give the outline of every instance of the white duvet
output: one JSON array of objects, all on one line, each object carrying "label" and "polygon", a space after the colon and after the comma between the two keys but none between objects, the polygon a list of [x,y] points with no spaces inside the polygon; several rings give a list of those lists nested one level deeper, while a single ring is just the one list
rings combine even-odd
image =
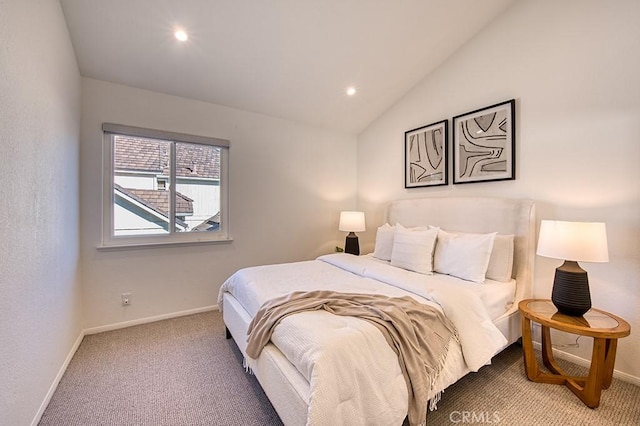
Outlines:
[{"label": "white duvet", "polygon": [[[272,342],[309,382],[310,390],[307,424],[312,426],[344,424],[355,425],[382,425],[401,424],[407,412],[407,389],[395,352],[391,349],[380,331],[365,321],[350,317],[339,317],[324,311],[314,311],[288,316],[276,327],[272,336]],[[478,295],[473,292],[451,284],[456,278],[439,274],[423,275],[390,266],[367,256],[354,256],[346,254],[334,254],[321,257],[314,261],[246,268],[235,273],[221,286],[217,305],[223,310],[223,294],[228,291],[238,300],[252,317],[266,300],[296,291],[326,290],[395,296],[409,295],[421,302],[441,309],[451,320],[457,328],[465,366],[468,371],[476,371],[488,362],[495,353],[506,345],[507,341],[493,324]],[[433,388],[430,395],[435,395],[443,388]],[[247,359],[249,367],[253,366],[253,360]]]}]

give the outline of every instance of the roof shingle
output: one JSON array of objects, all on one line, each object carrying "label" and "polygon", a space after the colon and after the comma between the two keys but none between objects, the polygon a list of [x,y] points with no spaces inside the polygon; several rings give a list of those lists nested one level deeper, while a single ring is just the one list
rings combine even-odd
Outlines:
[{"label": "roof shingle", "polygon": [[[168,176],[169,170],[170,142],[167,141],[123,136],[117,135],[115,139],[114,157],[115,161],[115,171],[148,172]],[[189,143],[176,142],[176,177],[182,177],[220,179],[220,148],[213,146]]]},{"label": "roof shingle", "polygon": [[[115,187],[122,192],[132,197],[146,206],[167,217],[168,217],[169,207],[169,198],[170,192],[165,190],[134,189],[126,188],[116,184]],[[176,191],[176,216],[185,216],[193,214],[193,200],[186,196]]]}]

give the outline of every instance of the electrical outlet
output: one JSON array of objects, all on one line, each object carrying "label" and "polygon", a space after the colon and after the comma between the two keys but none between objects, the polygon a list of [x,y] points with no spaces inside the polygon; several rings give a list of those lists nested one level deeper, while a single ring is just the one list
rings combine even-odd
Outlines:
[{"label": "electrical outlet", "polygon": [[132,300],[131,295],[132,297],[131,293],[123,293],[121,294],[122,306],[127,306],[131,305]]}]

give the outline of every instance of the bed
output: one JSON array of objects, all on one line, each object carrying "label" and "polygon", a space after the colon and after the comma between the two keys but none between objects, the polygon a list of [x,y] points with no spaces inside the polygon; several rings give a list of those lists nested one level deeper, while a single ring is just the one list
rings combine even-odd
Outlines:
[{"label": "bed", "polygon": [[[309,294],[319,290],[362,295],[381,295],[388,298],[407,297],[442,313],[454,326],[455,334],[447,343],[444,356],[428,389],[429,407],[433,409],[444,390],[465,375],[490,363],[490,358],[521,337],[520,319],[517,307],[520,300],[531,297],[535,238],[535,204],[532,200],[477,197],[430,197],[393,201],[385,208],[385,223],[377,229],[375,251],[369,255],[357,256],[341,253],[325,255],[311,261],[253,267],[240,269],[222,284],[218,296],[218,306],[222,311],[228,337],[233,339],[244,356],[245,367],[255,375],[285,425],[379,425],[402,424],[411,408],[408,398],[411,391],[398,359],[398,355],[377,328],[359,318],[334,315],[321,309],[302,312],[282,319],[273,329],[270,339],[256,358],[247,356],[247,330],[264,303],[298,292]],[[422,254],[431,238],[435,238],[428,256],[415,256],[417,246]]]}]

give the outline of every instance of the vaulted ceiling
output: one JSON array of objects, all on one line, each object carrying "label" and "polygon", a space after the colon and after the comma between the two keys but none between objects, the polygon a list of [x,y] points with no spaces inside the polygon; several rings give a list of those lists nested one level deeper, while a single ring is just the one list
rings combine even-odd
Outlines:
[{"label": "vaulted ceiling", "polygon": [[[357,134],[397,101],[422,79],[508,7],[515,0],[160,0],[60,0],[67,22],[82,76],[193,99]],[[175,29],[187,31],[188,41],[180,42],[174,36]],[[350,85],[356,88],[356,95],[348,96],[345,92]]]}]

